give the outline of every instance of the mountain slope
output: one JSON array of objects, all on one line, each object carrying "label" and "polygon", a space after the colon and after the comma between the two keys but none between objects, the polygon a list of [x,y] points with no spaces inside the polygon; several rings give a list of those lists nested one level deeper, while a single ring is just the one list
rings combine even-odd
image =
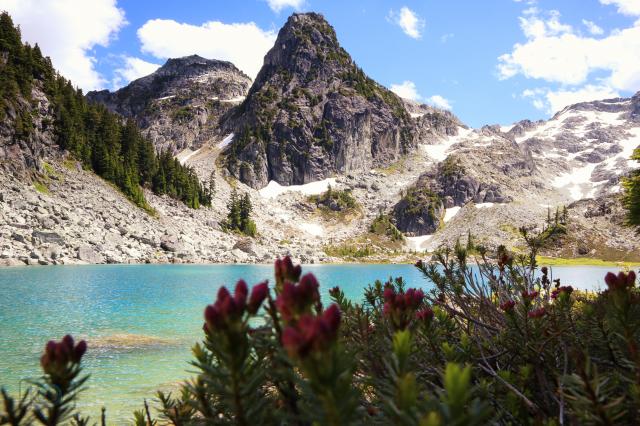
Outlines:
[{"label": "mountain slope", "polygon": [[195,55],[180,58],[170,59],[154,73],[136,80],[115,92],[106,90],[90,92],[86,96],[92,101],[104,104],[112,111],[120,114],[125,117],[134,118],[144,134],[154,145],[158,151],[169,150],[173,155],[184,149],[197,149],[214,136],[221,116],[243,100],[251,83],[251,79],[229,62],[207,59]]},{"label": "mountain slope", "polygon": [[230,112],[223,124],[224,131],[235,135],[233,142],[225,152],[226,166],[233,176],[255,188],[264,187],[271,179],[283,185],[300,184],[322,179],[336,173],[346,173],[392,162],[408,151],[414,144],[411,119],[399,97],[366,76],[340,46],[334,30],[319,13],[293,14],[279,33],[274,46],[266,55],[264,65],[241,106]]}]

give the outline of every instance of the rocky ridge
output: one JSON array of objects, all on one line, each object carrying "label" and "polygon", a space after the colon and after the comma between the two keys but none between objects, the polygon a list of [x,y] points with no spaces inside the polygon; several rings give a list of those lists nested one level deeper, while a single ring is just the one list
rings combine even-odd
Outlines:
[{"label": "rocky ridge", "polygon": [[158,151],[169,150],[175,154],[186,149],[197,150],[207,141],[216,136],[220,118],[244,99],[252,80],[229,62],[202,58],[196,55],[180,58],[170,59],[154,73],[136,80],[113,93],[107,90],[90,92],[86,95],[91,101],[101,103],[111,110],[125,117],[134,118],[145,136],[154,143]]}]

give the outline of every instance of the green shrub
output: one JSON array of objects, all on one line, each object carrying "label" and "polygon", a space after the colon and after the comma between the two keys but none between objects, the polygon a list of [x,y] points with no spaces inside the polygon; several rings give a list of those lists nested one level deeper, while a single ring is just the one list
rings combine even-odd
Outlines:
[{"label": "green shrub", "polygon": [[392,223],[391,218],[387,215],[380,213],[374,220],[370,226],[369,231],[377,235],[385,235],[389,237],[394,241],[403,241],[404,237],[403,233]]},{"label": "green shrub", "polygon": [[[630,176],[622,180],[623,186],[625,191],[624,194],[624,204],[627,211],[627,216],[626,220],[628,225],[636,227],[640,231],[640,170],[636,170],[631,172]],[[632,159],[636,160],[640,163],[640,147],[635,149]]]},{"label": "green shrub", "polygon": [[221,224],[224,230],[239,232],[245,235],[252,237],[256,236],[257,232],[257,228],[255,222],[251,219],[252,205],[249,195],[246,193],[242,196],[238,195],[235,187],[232,192],[228,206],[228,210],[227,219]]},{"label": "green shrub", "polygon": [[[318,281],[286,258],[275,261],[274,284],[270,289],[266,281],[249,288],[241,279],[232,293],[221,287],[215,302],[204,309],[204,341],[193,348],[196,377],[185,383],[177,396],[158,394],[160,421],[174,425],[225,424],[320,424],[333,425],[372,424],[388,425],[635,424],[640,406],[639,390],[640,364],[640,297],[634,272],[608,273],[604,278],[607,290],[596,293],[580,292],[553,279],[551,269],[538,267],[534,256],[515,256],[501,247],[495,252],[457,244],[455,248],[438,250],[432,263],[417,262],[416,267],[434,286],[428,291],[408,287],[401,277],[367,286],[361,304],[347,299],[338,286],[329,291],[332,302],[327,308],[321,302]],[[42,360],[44,378],[35,384],[38,399],[29,391],[18,401],[3,391],[0,424],[61,424],[73,418],[73,424],[88,424],[77,412],[74,403],[86,379],[81,374],[80,361],[84,352],[83,342],[75,347],[70,336],[59,343],[49,342]],[[134,425],[156,424],[148,409],[134,413]]]},{"label": "green shrub", "polygon": [[357,200],[352,195],[350,190],[335,190],[329,185],[328,190],[319,195],[313,195],[308,197],[309,201],[316,204],[320,208],[324,210],[331,210],[343,212],[354,210],[358,208]]}]

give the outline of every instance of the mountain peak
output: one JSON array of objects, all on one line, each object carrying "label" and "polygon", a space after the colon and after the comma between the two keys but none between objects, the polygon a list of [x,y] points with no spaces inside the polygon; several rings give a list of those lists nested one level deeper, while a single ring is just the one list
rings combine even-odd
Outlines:
[{"label": "mountain peak", "polygon": [[275,44],[265,57],[264,63],[245,101],[224,124],[225,132],[237,135],[226,152],[227,166],[231,174],[253,187],[262,187],[272,180],[284,185],[299,184],[322,179],[332,174],[366,169],[378,164],[384,165],[396,160],[414,144],[414,135],[411,130],[411,118],[399,97],[371,79],[355,64],[349,54],[340,46],[334,30],[321,14],[314,13],[292,14],[278,34]]},{"label": "mountain peak", "polygon": [[236,68],[231,62],[213,59],[204,58],[196,54],[187,56],[168,59],[160,68],[150,75],[142,78],[153,78],[159,76],[189,76],[201,74],[211,71],[220,70],[237,73],[246,76],[243,72]]}]

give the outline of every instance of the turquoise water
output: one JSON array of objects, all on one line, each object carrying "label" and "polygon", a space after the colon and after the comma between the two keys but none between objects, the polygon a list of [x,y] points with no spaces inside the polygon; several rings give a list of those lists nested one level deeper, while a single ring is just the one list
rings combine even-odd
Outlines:
[{"label": "turquoise water", "polygon": [[[177,382],[190,376],[190,347],[201,338],[202,312],[207,303],[211,303],[221,285],[233,287],[238,278],[244,278],[250,285],[272,277],[273,267],[264,265],[214,265],[208,266],[174,265],[62,266],[0,269],[0,384],[15,393],[26,386],[25,379],[39,376],[39,357],[45,342],[52,338],[59,339],[66,333],[89,340],[89,348],[84,364],[91,377],[88,388],[80,402],[85,412],[97,420],[101,406],[106,406],[109,422],[123,423],[130,418],[133,410],[141,408],[143,398],[152,398],[157,388],[172,389]],[[393,276],[403,276],[410,285],[427,289],[429,285],[414,267],[409,265],[317,265],[304,267],[304,271],[315,273],[321,284],[322,297],[327,301],[329,288],[339,285],[351,299],[360,300],[367,284]],[[602,286],[604,274],[612,268],[592,267],[557,267],[552,271],[566,284],[590,289]]]}]

